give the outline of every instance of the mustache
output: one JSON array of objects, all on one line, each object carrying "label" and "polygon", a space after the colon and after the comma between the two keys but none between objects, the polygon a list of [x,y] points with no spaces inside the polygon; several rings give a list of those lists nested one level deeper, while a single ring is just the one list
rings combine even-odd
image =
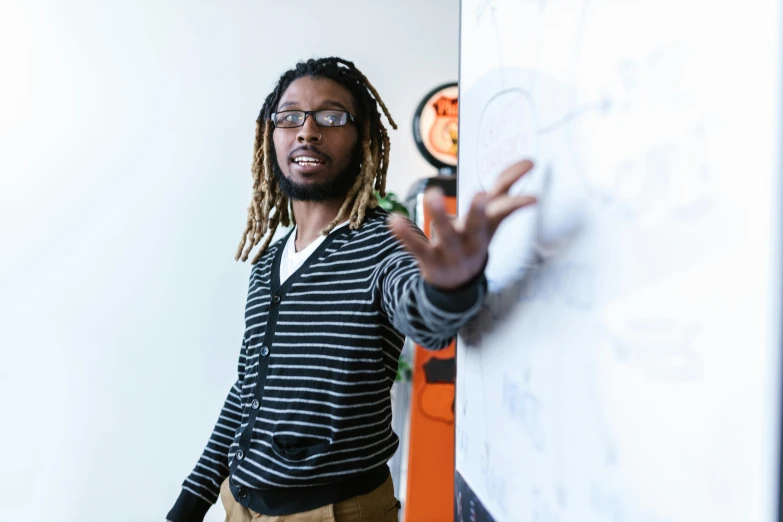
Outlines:
[{"label": "mustache", "polygon": [[331,161],[332,158],[327,154],[322,151],[318,148],[312,145],[304,145],[291,151],[288,156],[289,161],[295,157],[297,153],[300,153],[306,151],[312,152],[319,155],[324,158],[328,161]]}]

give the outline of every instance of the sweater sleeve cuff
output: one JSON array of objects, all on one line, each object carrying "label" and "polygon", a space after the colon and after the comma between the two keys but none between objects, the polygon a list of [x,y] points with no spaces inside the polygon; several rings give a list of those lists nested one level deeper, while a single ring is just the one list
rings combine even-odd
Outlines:
[{"label": "sweater sleeve cuff", "polygon": [[477,301],[484,295],[487,287],[487,282],[483,269],[479,274],[469,281],[456,289],[442,289],[429,284],[425,281],[423,284],[426,296],[433,305],[442,310],[451,313],[459,313],[466,312],[476,305]]},{"label": "sweater sleeve cuff", "polygon": [[174,522],[202,522],[207,512],[212,504],[198,496],[191,493],[183,489],[174,506],[167,515],[167,520]]}]

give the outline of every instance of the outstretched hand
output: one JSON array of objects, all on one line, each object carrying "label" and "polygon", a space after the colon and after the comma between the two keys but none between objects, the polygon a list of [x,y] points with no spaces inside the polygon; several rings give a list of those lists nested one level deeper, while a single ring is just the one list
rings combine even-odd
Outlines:
[{"label": "outstretched hand", "polygon": [[511,166],[502,173],[493,187],[487,192],[480,192],[474,196],[467,214],[453,224],[445,210],[442,190],[430,189],[425,193],[424,204],[431,217],[435,238],[430,242],[421,237],[404,218],[397,216],[390,218],[389,226],[396,237],[417,260],[424,280],[431,285],[446,290],[458,288],[478,275],[485,265],[489,244],[501,222],[515,211],[535,203],[537,198],[527,195],[509,196],[509,189],[533,168],[533,163],[527,159]]}]

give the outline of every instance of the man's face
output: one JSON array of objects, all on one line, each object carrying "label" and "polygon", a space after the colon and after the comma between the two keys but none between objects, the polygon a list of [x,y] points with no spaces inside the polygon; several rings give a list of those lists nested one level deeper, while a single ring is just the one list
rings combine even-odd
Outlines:
[{"label": "man's face", "polygon": [[[317,201],[339,199],[344,197],[358,174],[358,162],[355,154],[358,138],[357,128],[352,121],[341,127],[318,126],[313,115],[307,115],[303,126],[288,128],[275,127],[273,134],[277,163],[275,170],[282,191],[291,199]],[[333,80],[322,78],[302,77],[291,83],[281,97],[276,112],[295,110],[312,111],[328,109],[344,111],[356,114],[353,97],[348,90]]]}]

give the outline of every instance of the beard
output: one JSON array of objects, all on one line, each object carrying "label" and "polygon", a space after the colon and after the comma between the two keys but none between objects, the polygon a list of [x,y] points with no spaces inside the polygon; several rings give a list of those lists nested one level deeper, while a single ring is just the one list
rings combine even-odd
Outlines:
[{"label": "beard", "polygon": [[279,166],[276,156],[273,162],[273,172],[277,180],[282,193],[292,201],[331,201],[345,198],[345,197],[359,175],[361,168],[361,157],[358,149],[350,164],[334,178],[320,183],[299,183],[292,180],[283,173]]}]

